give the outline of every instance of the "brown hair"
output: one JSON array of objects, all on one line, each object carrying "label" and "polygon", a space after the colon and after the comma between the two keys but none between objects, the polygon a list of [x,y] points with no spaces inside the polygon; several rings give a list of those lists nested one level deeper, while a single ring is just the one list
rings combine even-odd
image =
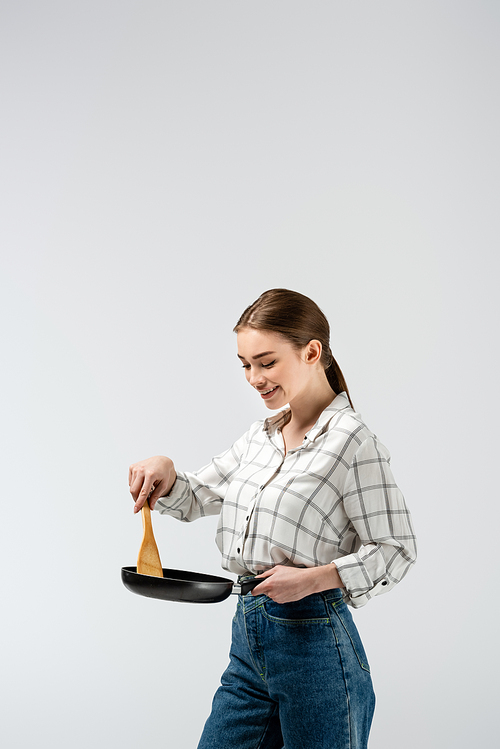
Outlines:
[{"label": "brown hair", "polygon": [[291,342],[296,349],[302,349],[312,340],[318,340],[322,345],[321,363],[324,367],[327,379],[332,389],[337,394],[345,390],[352,408],[353,406],[343,374],[330,349],[330,326],[323,312],[310,298],[297,292],[285,289],[273,289],[265,292],[252,304],[246,308],[233,330],[237,332],[245,327],[273,332],[282,336]]}]

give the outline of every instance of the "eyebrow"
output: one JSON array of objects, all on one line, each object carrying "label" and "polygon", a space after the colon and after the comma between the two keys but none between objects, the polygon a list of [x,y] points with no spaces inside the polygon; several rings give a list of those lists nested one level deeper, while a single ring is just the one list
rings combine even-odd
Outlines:
[{"label": "eyebrow", "polygon": [[[277,352],[272,351],[268,351],[259,354],[253,357],[250,357],[254,360],[257,360],[268,355],[270,355],[275,353]],[[239,359],[243,360],[246,358],[238,354],[237,355]]]}]

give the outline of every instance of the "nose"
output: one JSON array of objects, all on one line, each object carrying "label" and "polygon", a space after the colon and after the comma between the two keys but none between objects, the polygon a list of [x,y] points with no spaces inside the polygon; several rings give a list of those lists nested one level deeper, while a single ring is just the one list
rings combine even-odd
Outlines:
[{"label": "nose", "polygon": [[265,378],[263,374],[262,370],[257,370],[252,368],[249,374],[248,380],[252,387],[256,387],[260,384],[262,386],[265,382]]}]

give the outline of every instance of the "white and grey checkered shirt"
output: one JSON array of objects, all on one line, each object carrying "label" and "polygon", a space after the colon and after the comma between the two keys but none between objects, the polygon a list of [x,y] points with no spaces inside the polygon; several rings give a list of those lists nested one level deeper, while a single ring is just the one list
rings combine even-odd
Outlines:
[{"label": "white and grey checkered shirt", "polygon": [[216,540],[222,555],[222,568],[239,575],[257,573],[278,564],[308,567],[335,562],[346,589],[346,601],[355,608],[363,606],[375,595],[389,590],[402,579],[416,558],[416,544],[410,517],[403,497],[394,480],[389,463],[390,455],[350,405],[345,393],[341,393],[327,407],[300,446],[285,452],[281,429],[291,416],[289,410],[255,423],[232,447],[196,473],[179,473],[169,495],[158,500],[155,508],[187,522],[206,515],[220,514]]}]

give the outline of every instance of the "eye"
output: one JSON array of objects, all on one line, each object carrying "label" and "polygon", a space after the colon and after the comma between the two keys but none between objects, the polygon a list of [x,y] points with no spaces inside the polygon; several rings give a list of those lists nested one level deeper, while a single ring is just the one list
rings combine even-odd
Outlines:
[{"label": "eye", "polygon": [[243,363],[242,368],[247,369],[251,368],[250,367],[250,365],[248,364],[244,364]]},{"label": "eye", "polygon": [[261,365],[265,368],[271,368],[276,362],[276,360],[273,360],[273,361],[267,364],[263,364]]}]

